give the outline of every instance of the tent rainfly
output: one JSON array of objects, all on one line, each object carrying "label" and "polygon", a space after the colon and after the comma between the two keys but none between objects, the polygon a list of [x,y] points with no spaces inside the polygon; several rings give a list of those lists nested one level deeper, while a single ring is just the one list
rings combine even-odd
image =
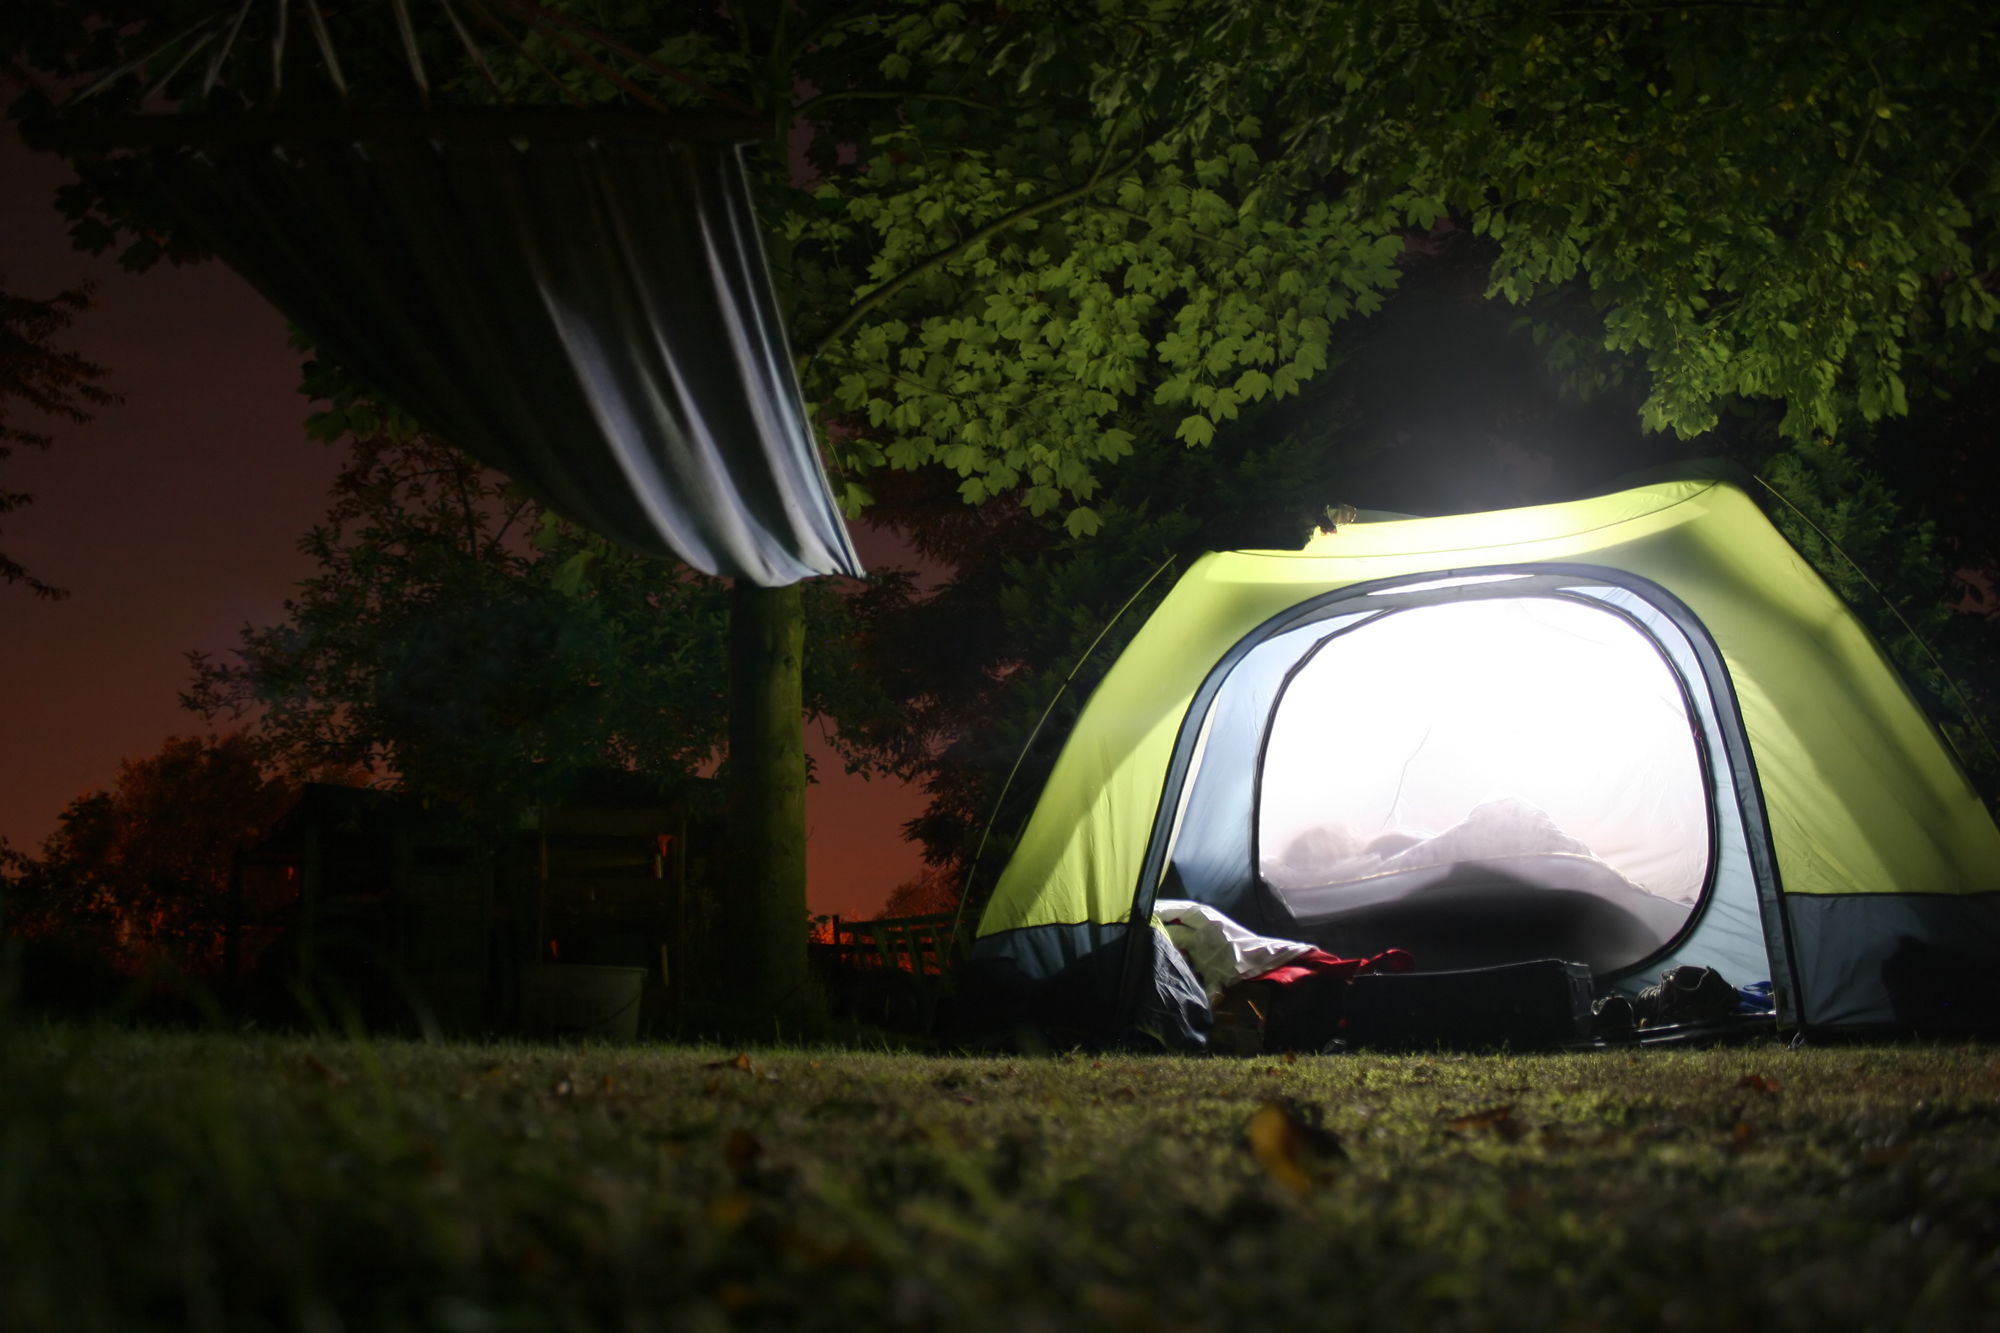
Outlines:
[{"label": "tent rainfly", "polygon": [[1406,948],[1425,971],[1556,957],[1588,963],[1598,991],[1635,992],[1670,966],[1710,965],[1736,984],[1771,981],[1781,1027],[1822,1030],[1897,1026],[1893,957],[1910,943],[2000,961],[2000,829],[1879,646],[1736,485],[1694,476],[1570,503],[1442,518],[1360,522],[1314,536],[1303,550],[1210,553],[1181,579],[1109,672],[1080,717],[979,925],[963,1001],[967,1025],[1120,1033],[1172,1008],[1154,901],[1193,899],[1260,931],[1353,957]]}]

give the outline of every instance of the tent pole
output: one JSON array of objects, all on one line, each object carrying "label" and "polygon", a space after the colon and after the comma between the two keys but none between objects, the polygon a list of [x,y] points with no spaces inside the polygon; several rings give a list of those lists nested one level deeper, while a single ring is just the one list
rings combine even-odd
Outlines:
[{"label": "tent pole", "polygon": [[[1928,658],[1957,699],[1971,728],[1985,744],[1990,754],[2000,760],[2000,752],[1956,681],[1933,650],[1928,640],[1917,631],[1896,605],[1859,564],[1794,502],[1761,476],[1753,474],[1755,480],[1788,508],[1848,564],[1890,612]],[[1939,733],[1964,767],[1970,769],[1971,765],[1948,733],[1939,727]]]},{"label": "tent pole", "polygon": [[1178,558],[1171,554],[1126,601],[1108,621],[1070,670],[1047,705],[1017,756],[986,823],[974,856],[961,885],[957,910],[954,916],[951,938],[956,940],[963,925],[965,910],[973,889],[973,879],[1014,779],[1026,757],[1070,684],[1110,631],[1137,600]]}]

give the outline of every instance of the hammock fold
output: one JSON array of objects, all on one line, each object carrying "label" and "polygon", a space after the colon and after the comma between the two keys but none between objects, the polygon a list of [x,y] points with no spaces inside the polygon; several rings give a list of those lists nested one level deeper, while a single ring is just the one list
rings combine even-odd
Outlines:
[{"label": "hammock fold", "polygon": [[817,454],[774,297],[739,146],[716,136],[521,134],[452,131],[257,139],[236,119],[223,135],[137,156],[141,186],[336,359],[425,425],[509,477],[557,512],[634,551],[771,587],[818,574],[863,574]]}]

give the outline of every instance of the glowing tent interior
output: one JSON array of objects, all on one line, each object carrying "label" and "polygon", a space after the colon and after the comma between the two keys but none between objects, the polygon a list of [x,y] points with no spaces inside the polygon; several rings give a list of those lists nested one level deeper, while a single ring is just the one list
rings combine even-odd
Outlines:
[{"label": "glowing tent interior", "polygon": [[1208,554],[1182,578],[1115,664],[1084,710],[979,923],[963,1008],[971,1029],[1032,1025],[1113,1033],[1160,1011],[1156,900],[1199,903],[1259,932],[1350,957],[1407,949],[1421,969],[1474,968],[1556,957],[1588,964],[1598,993],[1632,992],[1675,965],[1712,967],[1736,984],[1770,980],[1781,1025],[1821,1029],[1896,1024],[1890,957],[1909,940],[2000,960],[2000,829],[1895,670],[1858,621],[1734,484],[1692,476],[1576,502],[1482,514],[1344,525],[1297,550]]}]

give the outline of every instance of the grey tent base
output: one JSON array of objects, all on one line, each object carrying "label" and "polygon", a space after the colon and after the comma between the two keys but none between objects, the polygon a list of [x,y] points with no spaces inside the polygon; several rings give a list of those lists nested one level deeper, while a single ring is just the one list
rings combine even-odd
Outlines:
[{"label": "grey tent base", "polygon": [[[1084,924],[1026,927],[978,939],[966,969],[946,1038],[978,1042],[1004,1039],[1023,1031],[1050,1045],[1125,1046],[1196,1053],[1206,1050],[1212,1018],[1205,993],[1178,951],[1157,930],[1132,931],[1125,925]],[[1136,938],[1142,957],[1130,958],[1128,947]]]},{"label": "grey tent base", "polygon": [[1990,961],[2000,957],[2000,894],[1957,895],[1812,895],[1789,893],[1783,899],[1804,984],[1803,1017],[1806,1028],[1860,1028],[1937,1035],[2000,1034],[2000,974]]}]

